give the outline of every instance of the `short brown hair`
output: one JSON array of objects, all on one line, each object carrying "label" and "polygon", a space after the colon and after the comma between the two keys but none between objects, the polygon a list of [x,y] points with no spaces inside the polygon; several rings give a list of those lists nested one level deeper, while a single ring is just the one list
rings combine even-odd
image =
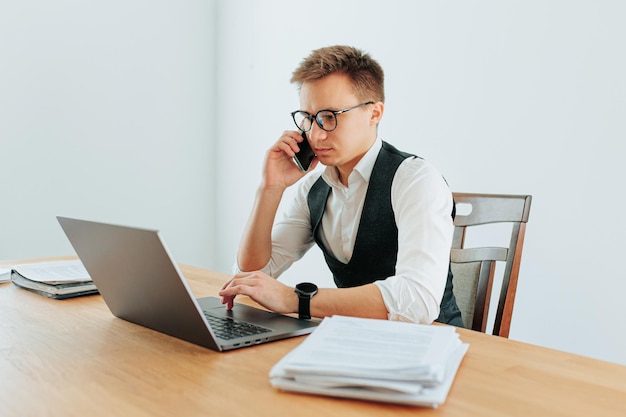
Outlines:
[{"label": "short brown hair", "polygon": [[343,73],[350,77],[353,83],[355,95],[363,100],[372,100],[384,102],[384,73],[381,65],[368,54],[354,47],[338,45],[321,48],[313,51],[304,59],[292,74],[291,83],[297,84],[299,88],[307,81],[314,81],[334,73]]}]

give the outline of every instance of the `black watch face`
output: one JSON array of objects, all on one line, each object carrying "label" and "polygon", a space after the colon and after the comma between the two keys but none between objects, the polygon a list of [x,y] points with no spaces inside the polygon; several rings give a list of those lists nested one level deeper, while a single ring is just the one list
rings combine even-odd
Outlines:
[{"label": "black watch face", "polygon": [[311,283],[301,283],[296,286],[296,289],[300,292],[304,294],[308,294],[315,293],[318,289],[318,288],[315,284]]}]

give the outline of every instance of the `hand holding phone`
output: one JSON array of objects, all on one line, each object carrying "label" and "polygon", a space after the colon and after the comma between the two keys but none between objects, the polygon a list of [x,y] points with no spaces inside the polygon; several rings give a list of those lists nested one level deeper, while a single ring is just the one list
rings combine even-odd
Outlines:
[{"label": "hand holding phone", "polygon": [[295,154],[294,158],[293,158],[299,168],[303,172],[307,172],[316,155],[312,149],[306,136],[306,133],[301,131],[301,135],[304,140],[298,144],[300,151]]}]

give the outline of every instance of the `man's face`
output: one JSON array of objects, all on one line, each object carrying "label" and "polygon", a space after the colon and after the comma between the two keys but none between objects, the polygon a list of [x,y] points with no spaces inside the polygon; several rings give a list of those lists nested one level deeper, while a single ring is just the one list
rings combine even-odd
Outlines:
[{"label": "man's face", "polygon": [[[378,103],[354,109],[344,113],[337,115],[337,128],[330,132],[324,131],[314,122],[307,136],[312,147],[321,163],[328,166],[334,166],[338,168],[341,176],[348,176],[354,167],[375,141],[377,135],[376,126],[382,115],[382,103]],[[352,83],[349,77],[343,74],[335,73],[318,80],[304,83],[301,88],[300,97],[300,109],[314,115],[321,110],[340,110],[355,106],[362,102],[352,91]]]}]

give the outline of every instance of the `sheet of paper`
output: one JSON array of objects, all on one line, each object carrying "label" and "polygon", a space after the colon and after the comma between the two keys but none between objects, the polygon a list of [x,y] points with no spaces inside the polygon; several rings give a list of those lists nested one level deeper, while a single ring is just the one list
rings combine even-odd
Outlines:
[{"label": "sheet of paper", "polygon": [[336,376],[330,377],[319,375],[298,375],[293,378],[296,383],[316,386],[322,388],[356,388],[354,387],[364,388],[386,392],[394,392],[412,394],[417,394],[423,390],[424,386],[418,383],[407,381],[398,381],[366,378],[359,378],[343,376]]},{"label": "sheet of paper", "polygon": [[326,319],[320,325],[290,356],[285,368],[288,373],[295,374],[349,375],[365,378],[422,381],[440,381],[444,376],[446,361],[450,354],[460,343],[454,328],[447,326],[430,326],[382,320],[373,320],[349,317],[334,316]]},{"label": "sheet of paper", "polygon": [[55,284],[78,281],[83,282],[90,281],[91,279],[85,268],[79,260],[72,260],[68,261],[59,261],[40,263],[24,264],[16,265],[12,268],[22,275],[22,276],[34,281]]}]

